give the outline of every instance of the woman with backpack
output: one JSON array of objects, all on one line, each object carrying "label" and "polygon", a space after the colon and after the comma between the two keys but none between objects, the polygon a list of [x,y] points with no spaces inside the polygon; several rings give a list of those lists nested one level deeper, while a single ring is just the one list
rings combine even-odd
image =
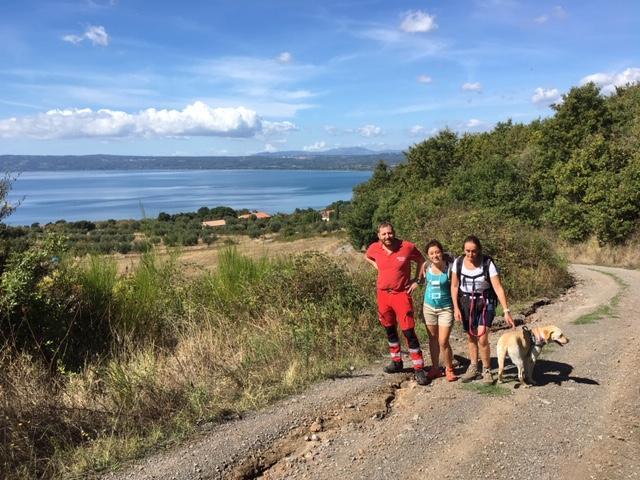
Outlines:
[{"label": "woman with backpack", "polygon": [[426,281],[423,310],[425,324],[429,335],[429,346],[432,366],[426,376],[431,380],[443,376],[443,372],[439,364],[440,352],[444,358],[446,368],[445,373],[447,380],[451,382],[457,380],[453,367],[453,358],[449,338],[453,324],[453,308],[450,278],[453,259],[445,253],[442,244],[437,240],[431,240],[426,244],[425,251],[430,262],[429,266],[423,269],[422,275]]},{"label": "woman with backpack", "polygon": [[495,310],[498,301],[503,308],[505,321],[514,329],[515,324],[509,309],[505,293],[501,283],[498,271],[491,257],[483,255],[480,240],[475,236],[471,235],[466,238],[463,245],[464,255],[456,259],[451,276],[451,290],[455,320],[462,322],[463,330],[468,333],[467,338],[469,357],[471,362],[466,372],[461,378],[461,382],[469,382],[478,378],[480,374],[478,367],[478,356],[482,362],[483,367],[481,376],[484,384],[493,384],[493,377],[490,366],[490,354],[489,331],[495,315]]}]

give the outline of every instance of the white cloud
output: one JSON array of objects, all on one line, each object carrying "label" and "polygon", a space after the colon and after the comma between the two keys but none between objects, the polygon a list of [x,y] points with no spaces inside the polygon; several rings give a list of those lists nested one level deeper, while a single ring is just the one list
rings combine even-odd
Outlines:
[{"label": "white cloud", "polygon": [[94,45],[107,46],[109,42],[109,37],[104,27],[102,26],[89,26],[83,35]]},{"label": "white cloud", "polygon": [[371,138],[369,137],[374,137],[382,135],[383,131],[382,131],[381,127],[380,127],[373,125],[366,125],[357,129],[357,133],[364,137]]},{"label": "white cloud", "polygon": [[108,46],[110,38],[103,26],[97,26],[89,25],[82,35],[71,34],[63,36],[61,40],[74,44],[81,44],[85,39],[91,42],[95,47],[96,45],[103,46]]},{"label": "white cloud", "polygon": [[329,134],[330,135],[339,135],[341,132],[339,128],[335,126],[329,125],[325,125],[324,128],[325,132]]},{"label": "white cloud", "polygon": [[205,62],[192,68],[192,73],[208,76],[214,81],[228,81],[235,84],[239,82],[251,86],[265,88],[293,83],[305,79],[318,73],[321,69],[315,65],[289,64],[284,64],[275,59],[268,59],[252,57],[226,57]]},{"label": "white cloud", "polygon": [[471,83],[472,82],[467,82],[462,85],[462,90],[469,91],[474,91],[478,92],[482,90],[482,86],[479,82],[475,82]]},{"label": "white cloud", "polygon": [[552,104],[557,103],[561,100],[561,95],[557,88],[549,89],[545,89],[541,87],[535,88],[534,94],[531,99],[534,104],[541,105],[548,105]]},{"label": "white cloud", "polygon": [[420,10],[410,11],[406,12],[400,26],[400,29],[405,32],[411,33],[428,32],[437,28],[437,24],[435,22],[435,16],[427,14],[427,13]]},{"label": "white cloud", "polygon": [[280,134],[298,130],[297,126],[291,122],[287,121],[278,122],[266,121],[262,121],[262,132],[266,135],[276,134]]},{"label": "white cloud", "polygon": [[418,76],[417,80],[419,83],[428,84],[432,82],[432,78],[430,76],[426,75],[423,74],[423,75]]},{"label": "white cloud", "polygon": [[475,128],[480,127],[486,125],[481,120],[475,119],[471,119],[467,121],[464,126],[468,128]]},{"label": "white cloud", "polygon": [[[0,138],[28,137],[42,139],[72,138],[137,137],[159,136],[164,137],[199,136],[247,137],[255,136],[263,131],[263,122],[255,111],[243,107],[227,108],[212,108],[202,102],[197,101],[181,110],[172,110],[149,108],[133,114],[105,109],[94,111],[90,109],[57,109],[29,117],[16,117],[0,120]],[[277,128],[290,128],[280,124]]]},{"label": "white cloud", "polygon": [[293,55],[289,52],[285,51],[280,53],[277,58],[278,62],[285,64],[291,63],[293,60]]},{"label": "white cloud", "polygon": [[399,30],[396,28],[391,28],[384,26],[375,26],[354,32],[356,36],[377,42],[384,48],[392,49],[397,51],[398,58],[414,61],[426,57],[440,55],[448,50],[447,44],[441,40],[434,39],[432,36],[420,35],[416,35]]},{"label": "white cloud", "polygon": [[554,19],[558,20],[562,20],[567,17],[567,13],[562,6],[554,6],[550,13],[546,13],[539,16],[534,19],[535,22],[541,24],[546,23],[551,20]]},{"label": "white cloud", "polygon": [[231,102],[251,107],[265,116],[284,117],[294,116],[299,110],[312,108],[316,106],[307,102],[301,103],[319,94],[317,93],[296,87],[298,83],[316,75],[325,68],[309,64],[293,63],[289,64],[281,63],[275,58],[268,59],[251,57],[225,57],[218,59],[202,62],[185,70],[189,75],[196,75],[200,78],[215,86],[215,90],[226,90],[227,94],[223,97],[212,99],[218,103],[223,102],[227,104]]},{"label": "white cloud", "polygon": [[616,87],[621,87],[630,84],[640,83],[640,68],[636,67],[628,68],[621,72],[615,73],[598,73],[586,76],[581,80],[580,84],[583,85],[587,83],[592,82],[601,88],[603,93],[607,94],[611,94],[615,92]]},{"label": "white cloud", "polygon": [[77,35],[71,34],[62,37],[62,40],[66,42],[74,44],[78,44],[82,42],[83,41],[83,37]]},{"label": "white cloud", "polygon": [[265,143],[264,151],[267,152],[272,153],[277,151],[278,149],[274,146],[271,144],[267,143],[266,145]]},{"label": "white cloud", "polygon": [[326,142],[324,141],[318,141],[311,145],[310,145],[303,147],[303,150],[309,152],[318,151],[322,150],[326,148]]},{"label": "white cloud", "polygon": [[409,135],[415,137],[419,136],[423,136],[427,134],[427,128],[421,125],[415,125],[409,128]]}]

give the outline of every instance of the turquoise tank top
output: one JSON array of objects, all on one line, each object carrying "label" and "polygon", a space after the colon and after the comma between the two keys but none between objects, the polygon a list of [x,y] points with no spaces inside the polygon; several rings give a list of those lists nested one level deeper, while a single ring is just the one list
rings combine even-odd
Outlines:
[{"label": "turquoise tank top", "polygon": [[426,280],[426,287],[425,291],[424,302],[433,308],[447,308],[453,306],[451,295],[450,272],[450,265],[447,265],[445,272],[437,275],[431,272],[431,266],[427,269]]}]

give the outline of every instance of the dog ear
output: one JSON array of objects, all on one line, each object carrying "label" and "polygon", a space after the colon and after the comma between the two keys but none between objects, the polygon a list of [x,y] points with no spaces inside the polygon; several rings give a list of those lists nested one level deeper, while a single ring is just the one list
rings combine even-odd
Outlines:
[{"label": "dog ear", "polygon": [[552,340],[553,334],[555,329],[553,328],[547,328],[549,329],[544,329],[544,337],[546,342],[548,342]]}]

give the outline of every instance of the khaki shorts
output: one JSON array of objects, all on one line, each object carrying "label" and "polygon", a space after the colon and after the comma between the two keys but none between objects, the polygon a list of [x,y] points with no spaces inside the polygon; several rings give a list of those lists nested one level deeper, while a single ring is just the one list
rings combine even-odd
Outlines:
[{"label": "khaki shorts", "polygon": [[452,307],[439,308],[435,308],[425,303],[423,305],[423,312],[425,324],[433,326],[435,325],[448,327],[452,327],[454,322],[453,311]]}]

